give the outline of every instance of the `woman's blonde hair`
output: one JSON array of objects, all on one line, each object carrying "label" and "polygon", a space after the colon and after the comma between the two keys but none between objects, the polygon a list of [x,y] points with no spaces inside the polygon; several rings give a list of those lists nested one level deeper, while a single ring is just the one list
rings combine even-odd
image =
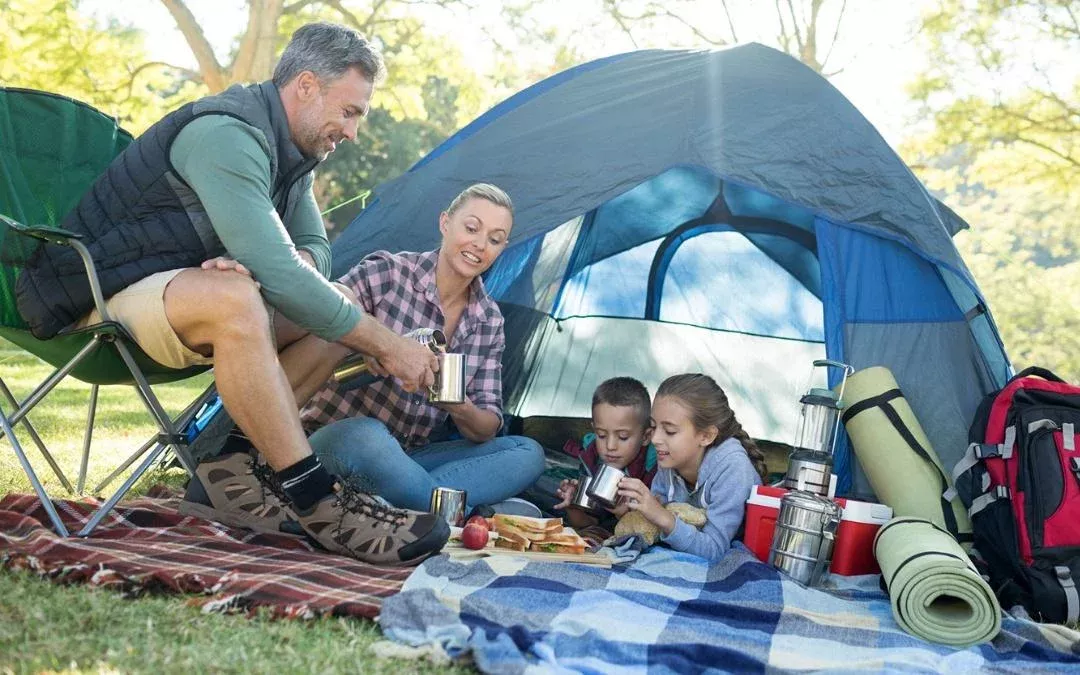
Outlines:
[{"label": "woman's blonde hair", "polygon": [[465,203],[470,199],[475,198],[483,199],[496,205],[507,209],[513,216],[513,204],[506,192],[494,185],[486,183],[477,183],[466,188],[454,198],[446,210],[448,215],[452,215]]},{"label": "woman's blonde hair", "polygon": [[764,455],[738,422],[723,389],[709,376],[699,373],[689,373],[668,377],[657,390],[656,398],[669,397],[680,400],[691,413],[691,421],[695,429],[699,431],[705,430],[712,426],[718,430],[717,436],[710,448],[715,446],[728,438],[734,438],[740,442],[763,481],[767,478],[767,470]]}]

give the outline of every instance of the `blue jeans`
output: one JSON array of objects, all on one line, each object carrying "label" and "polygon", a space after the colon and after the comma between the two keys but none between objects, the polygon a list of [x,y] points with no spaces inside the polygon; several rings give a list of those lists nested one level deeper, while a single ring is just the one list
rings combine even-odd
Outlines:
[{"label": "blue jeans", "polygon": [[518,494],[537,480],[545,468],[544,453],[540,445],[528,437],[514,436],[497,437],[484,443],[474,443],[465,439],[432,443],[410,454],[406,453],[381,421],[373,418],[357,417],[338,421],[319,429],[309,439],[313,449],[328,471],[356,482],[360,487],[378,494],[395,506],[424,511],[428,509],[434,487],[448,487],[466,491],[469,507],[495,503]]}]

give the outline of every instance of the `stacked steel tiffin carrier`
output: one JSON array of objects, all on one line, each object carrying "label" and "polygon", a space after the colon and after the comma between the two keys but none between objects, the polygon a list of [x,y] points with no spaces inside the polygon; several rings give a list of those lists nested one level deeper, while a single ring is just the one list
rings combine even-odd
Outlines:
[{"label": "stacked steel tiffin carrier", "polygon": [[811,586],[820,584],[828,570],[843,508],[831,499],[835,488],[835,476],[833,472],[833,450],[839,423],[840,403],[847,377],[853,370],[850,366],[835,361],[819,360],[814,362],[814,368],[836,368],[842,371],[839,393],[827,388],[811,388],[802,396],[799,421],[783,485],[790,490],[781,500],[768,558],[768,563],[801,583]]}]

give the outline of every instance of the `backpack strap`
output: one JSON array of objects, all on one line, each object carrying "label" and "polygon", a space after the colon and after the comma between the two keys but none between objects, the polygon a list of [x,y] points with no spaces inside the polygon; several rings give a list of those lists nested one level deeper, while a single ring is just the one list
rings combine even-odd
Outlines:
[{"label": "backpack strap", "polygon": [[1078,594],[1076,585],[1072,577],[1071,570],[1066,566],[1054,566],[1055,578],[1061,587],[1066,599],[1067,613],[1066,622],[1073,623],[1080,619],[1080,594]]},{"label": "backpack strap", "polygon": [[[1016,437],[1016,430],[1014,426],[1006,427],[1004,443],[995,445],[975,443],[969,444],[964,456],[954,467],[951,474],[955,485],[961,476],[966,473],[982,460],[989,458],[1000,458],[1006,460],[1012,458]],[[943,498],[950,501],[957,495],[957,490],[953,487],[945,491]]]},{"label": "backpack strap", "polygon": [[1010,494],[1009,490],[1006,486],[998,485],[973,500],[971,506],[968,511],[972,518],[977,514],[995,502],[1001,499],[1010,499]]},{"label": "backpack strap", "polygon": [[1022,370],[1008,381],[1011,382],[1032,375],[1036,376],[1048,381],[1060,383],[1066,382],[1047,369],[1037,366],[1032,366]]}]

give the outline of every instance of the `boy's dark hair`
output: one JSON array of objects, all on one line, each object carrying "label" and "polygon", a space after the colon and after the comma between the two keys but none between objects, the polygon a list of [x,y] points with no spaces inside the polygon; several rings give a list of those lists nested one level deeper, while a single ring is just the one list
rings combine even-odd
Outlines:
[{"label": "boy's dark hair", "polygon": [[643,427],[647,427],[650,422],[651,405],[649,392],[643,383],[632,377],[617,377],[606,380],[599,385],[594,392],[592,400],[592,407],[602,403],[620,407],[633,407],[639,416]]}]

